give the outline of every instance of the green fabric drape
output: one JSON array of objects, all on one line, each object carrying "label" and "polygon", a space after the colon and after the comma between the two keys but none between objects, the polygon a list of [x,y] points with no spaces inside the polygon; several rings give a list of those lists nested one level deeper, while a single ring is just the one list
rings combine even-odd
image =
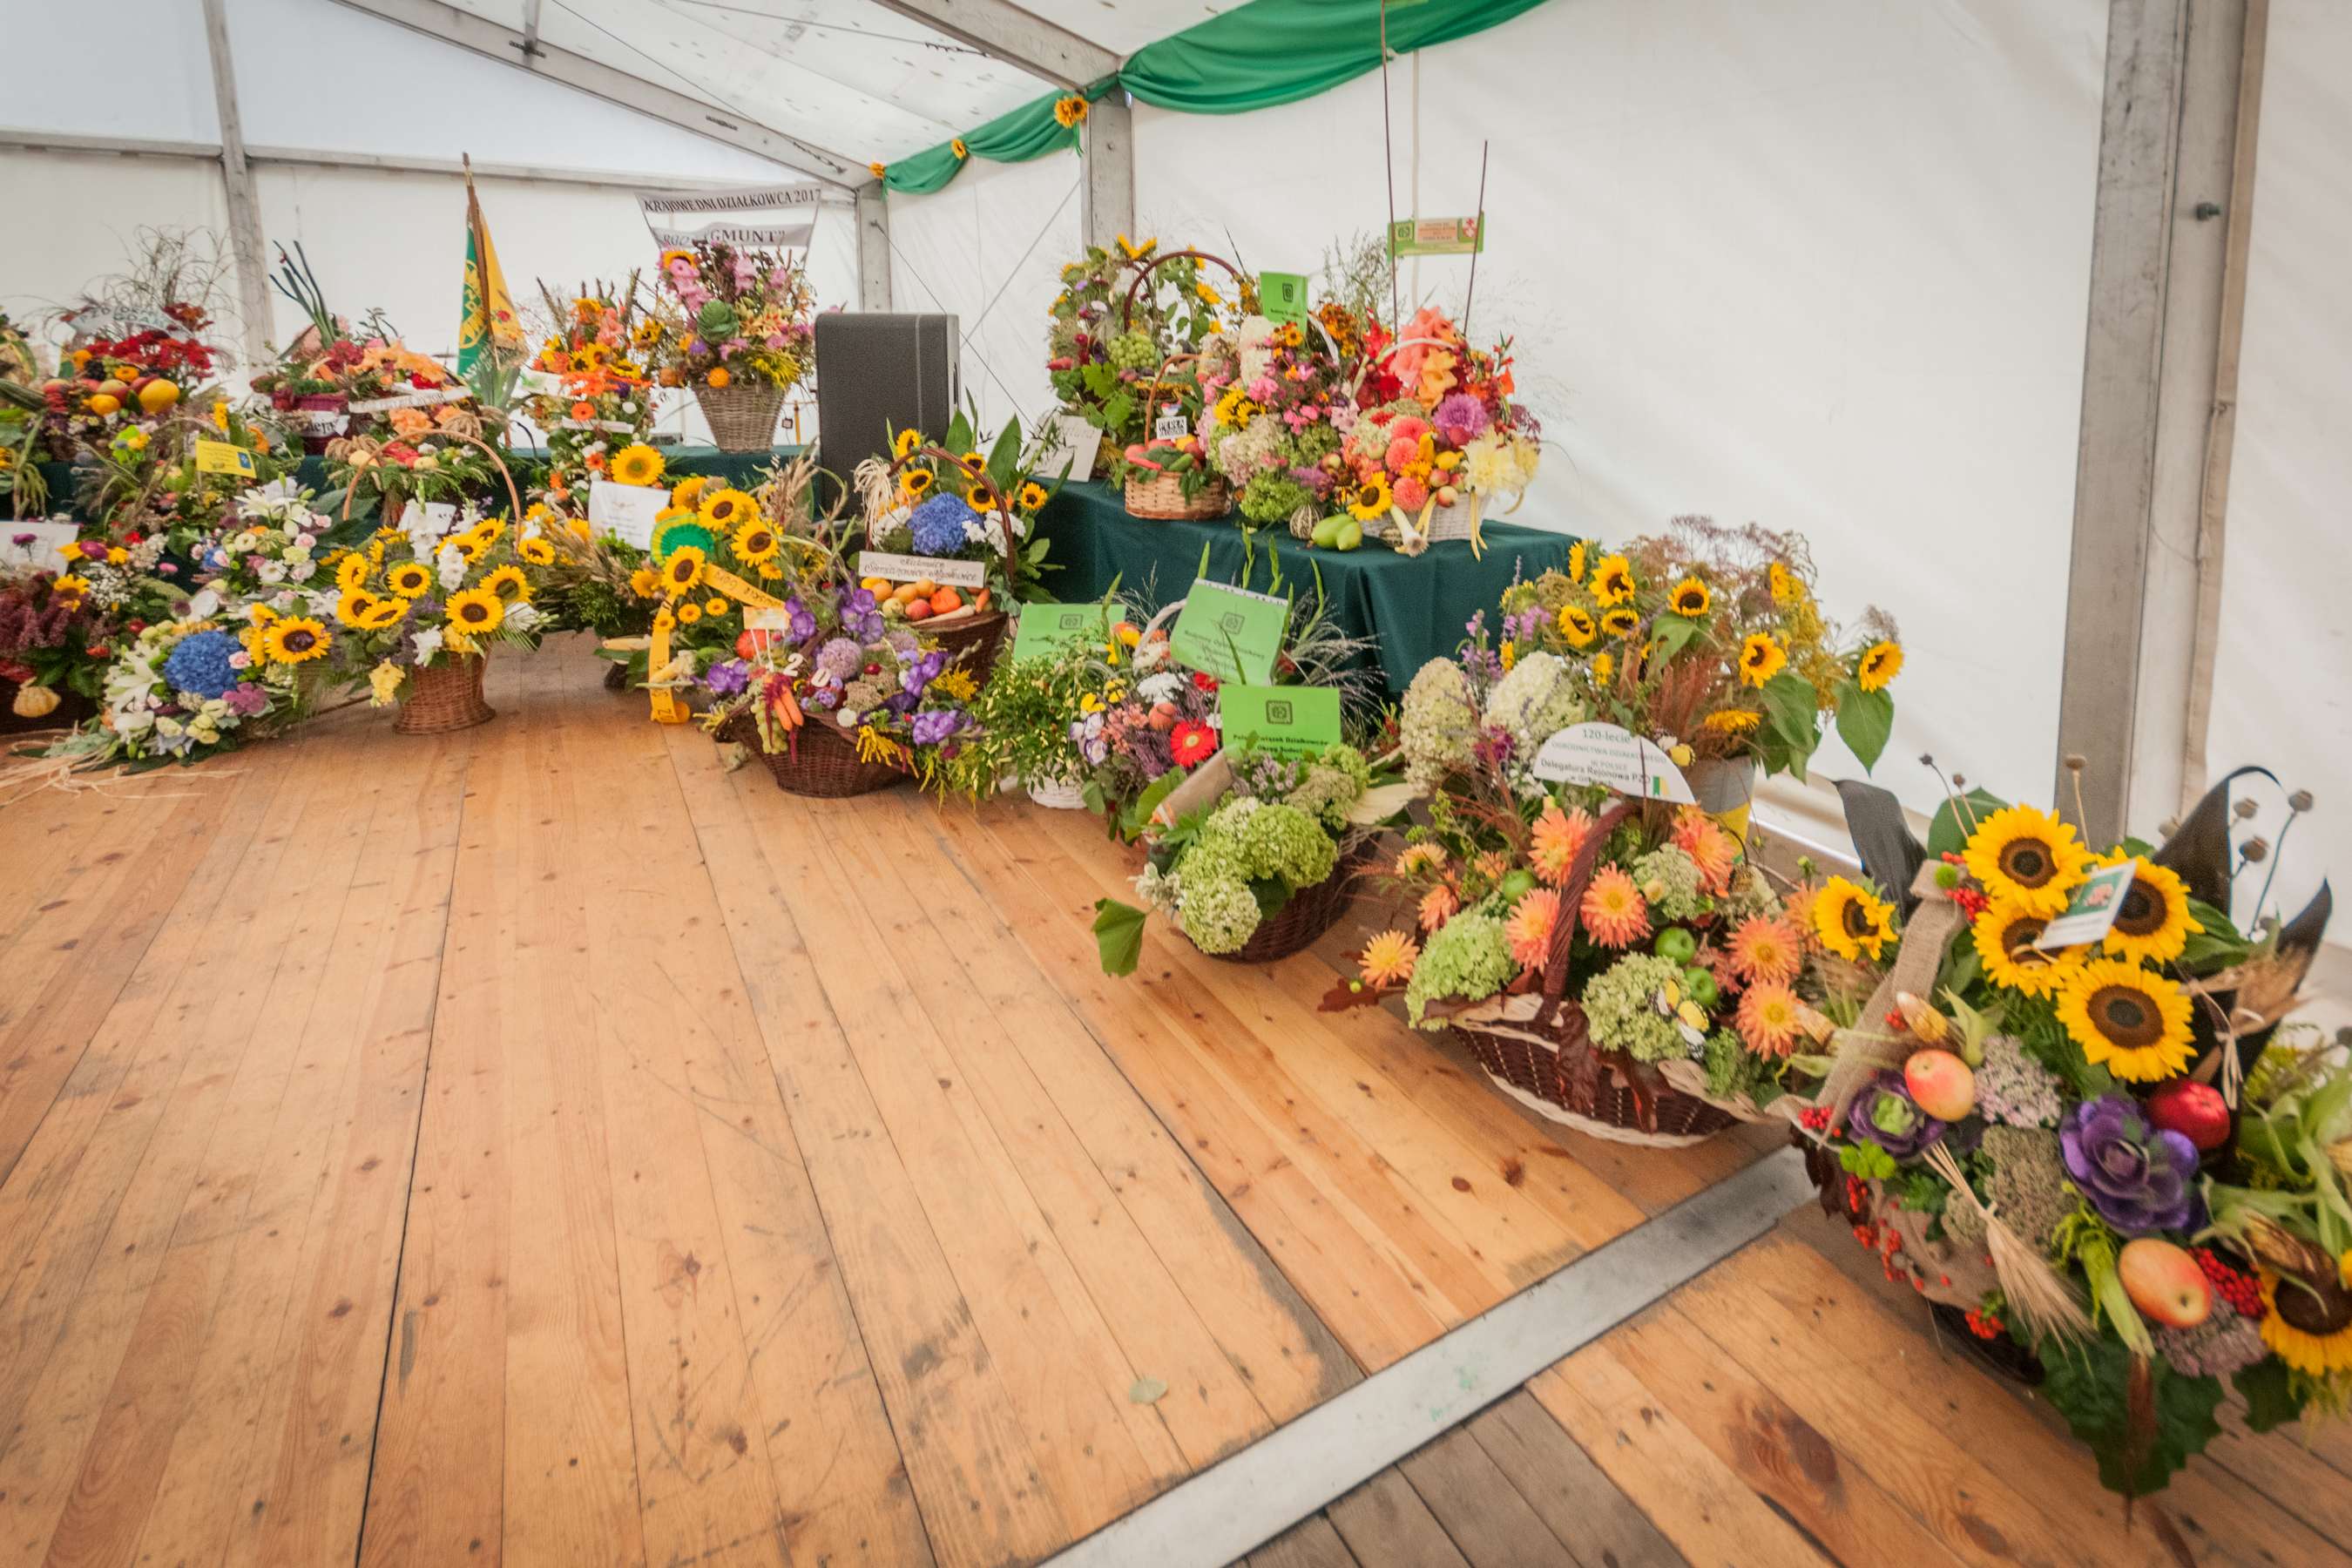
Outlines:
[{"label": "green fabric drape", "polygon": [[[1380,66],[1381,0],[1253,0],[1145,47],[1128,59],[1118,72],[1084,89],[1090,102],[1117,88],[1150,106],[1192,113],[1237,114],[1291,102],[1329,90]],[[1407,5],[1390,0],[1386,38],[1392,52],[1402,54],[1458,39],[1513,19],[1545,0],[1422,0]],[[1041,97],[969,132],[962,138],[970,157],[1020,163],[1079,145],[1079,129],[1061,127],[1053,117],[1059,91]],[[946,187],[968,161],[946,142],[888,164],[882,182],[888,190],[925,195]]]}]

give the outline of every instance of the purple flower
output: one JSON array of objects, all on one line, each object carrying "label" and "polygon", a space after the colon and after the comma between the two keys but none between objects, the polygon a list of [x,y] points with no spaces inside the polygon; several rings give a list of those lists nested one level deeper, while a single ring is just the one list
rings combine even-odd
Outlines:
[{"label": "purple flower", "polygon": [[[845,584],[838,593],[837,603],[841,626],[848,634],[866,642],[875,640],[883,635],[883,621],[872,591]],[[798,624],[795,620],[795,636],[801,637],[810,634],[797,631]]]},{"label": "purple flower", "polygon": [[1432,421],[1439,433],[1453,446],[1464,447],[1486,430],[1489,422],[1486,408],[1475,396],[1456,392],[1443,399],[1433,413]]},{"label": "purple flower", "polygon": [[2111,1094],[2074,1105],[2060,1126],[2061,1143],[2067,1173],[2101,1216],[2119,1232],[2131,1237],[2161,1230],[2189,1231],[2201,1224],[2203,1205],[2195,1184],[2200,1157],[2193,1143],[2181,1132],[2154,1128],[2137,1101],[2124,1095]]},{"label": "purple flower", "polygon": [[1850,1108],[1847,1125],[1850,1134],[1874,1143],[1897,1161],[1914,1158],[1945,1133],[1948,1124],[1928,1115],[1913,1100],[1901,1072],[1885,1069],[1874,1076],[1855,1097]]},{"label": "purple flower", "polygon": [[961,710],[943,710],[917,712],[911,720],[912,739],[916,744],[925,746],[937,745],[961,731],[968,722],[967,715]]},{"label": "purple flower", "polygon": [[818,673],[837,681],[845,681],[856,672],[863,660],[863,650],[857,643],[848,637],[834,637],[822,646],[815,657],[815,667]]},{"label": "purple flower", "polygon": [[12,542],[20,549],[27,547],[36,542],[37,535],[27,532],[12,535]]},{"label": "purple flower", "polygon": [[713,665],[702,677],[702,684],[716,696],[731,696],[742,692],[748,685],[749,668],[746,663],[739,659],[730,659]]},{"label": "purple flower", "polygon": [[241,683],[229,689],[222,699],[229,709],[242,717],[250,718],[260,714],[268,707],[268,695],[259,685],[249,683]]},{"label": "purple flower", "polygon": [[816,630],[815,617],[796,595],[786,600],[782,607],[787,620],[787,632],[790,640],[796,645],[813,637]]},{"label": "purple flower", "polygon": [[935,650],[919,656],[901,672],[901,689],[909,696],[919,696],[945,667],[949,656],[944,651]]}]

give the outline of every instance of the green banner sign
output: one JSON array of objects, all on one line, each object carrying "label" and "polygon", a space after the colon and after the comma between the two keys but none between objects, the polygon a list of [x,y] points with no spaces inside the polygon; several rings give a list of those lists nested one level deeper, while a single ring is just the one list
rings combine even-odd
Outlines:
[{"label": "green banner sign", "polygon": [[1255,685],[1268,685],[1286,631],[1290,605],[1283,599],[1202,579],[1195,581],[1177,618],[1171,638],[1171,651],[1186,667],[1213,675],[1221,680],[1234,679]]},{"label": "green banner sign", "polygon": [[1012,656],[1014,660],[1054,655],[1074,642],[1107,643],[1112,626],[1128,618],[1125,605],[1114,600],[1076,604],[1034,603],[1022,605]]},{"label": "green banner sign", "polygon": [[1286,758],[1319,754],[1342,740],[1340,696],[1337,689],[1323,687],[1269,687],[1223,684],[1218,691],[1223,745],[1270,752]]}]

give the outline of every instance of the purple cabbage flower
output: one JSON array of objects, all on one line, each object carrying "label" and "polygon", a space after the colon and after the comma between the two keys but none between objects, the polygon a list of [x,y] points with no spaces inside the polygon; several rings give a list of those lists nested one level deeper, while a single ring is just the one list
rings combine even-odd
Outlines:
[{"label": "purple cabbage flower", "polygon": [[1488,417],[1485,407],[1476,398],[1466,394],[1455,393],[1441,400],[1432,415],[1432,422],[1440,435],[1455,447],[1465,447],[1488,428]]},{"label": "purple cabbage flower", "polygon": [[2195,1184],[2200,1159],[2194,1144],[2183,1133],[2154,1127],[2136,1100],[2113,1094],[2080,1103],[2068,1111],[2059,1131],[2067,1173],[2101,1216],[2123,1235],[2136,1236],[2161,1230],[2190,1231],[2201,1225],[2203,1202]]},{"label": "purple cabbage flower", "polygon": [[1853,1100],[1846,1127],[1853,1135],[1874,1142],[1897,1161],[1915,1158],[1947,1131],[1947,1123],[1928,1115],[1914,1101],[1900,1071],[1884,1070],[1876,1074]]}]

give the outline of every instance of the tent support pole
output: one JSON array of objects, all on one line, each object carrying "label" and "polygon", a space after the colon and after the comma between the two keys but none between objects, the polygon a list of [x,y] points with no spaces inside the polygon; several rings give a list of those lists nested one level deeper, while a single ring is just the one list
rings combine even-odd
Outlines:
[{"label": "tent support pole", "polygon": [[1083,190],[1082,231],[1086,244],[1110,248],[1119,236],[1132,234],[1135,226],[1132,108],[1123,90],[1115,89],[1092,104],[1082,132]]},{"label": "tent support pole", "polygon": [[1111,73],[1119,65],[1118,54],[1006,0],[877,0],[883,8],[922,24],[966,46],[1066,89],[1078,89]]},{"label": "tent support pole", "polygon": [[884,313],[891,310],[891,276],[888,210],[885,187],[877,182],[856,190],[856,207],[860,310]]},{"label": "tent support pole", "polygon": [[2111,0],[2059,721],[2060,762],[2053,797],[2071,807],[2074,793],[2063,759],[2081,756],[2085,837],[2103,845],[2174,814],[2183,786],[2208,471],[2225,341],[2231,381],[2242,295],[2228,288],[2229,214],[2251,197],[2251,163],[2241,173],[2237,147],[2250,33],[2258,68],[2264,0]]},{"label": "tent support pole", "polygon": [[242,342],[248,366],[257,370],[266,363],[272,316],[268,290],[265,247],[257,200],[244,145],[234,66],[226,17],[226,0],[204,0],[203,8],[220,136],[219,162],[224,176],[243,329]]}]

